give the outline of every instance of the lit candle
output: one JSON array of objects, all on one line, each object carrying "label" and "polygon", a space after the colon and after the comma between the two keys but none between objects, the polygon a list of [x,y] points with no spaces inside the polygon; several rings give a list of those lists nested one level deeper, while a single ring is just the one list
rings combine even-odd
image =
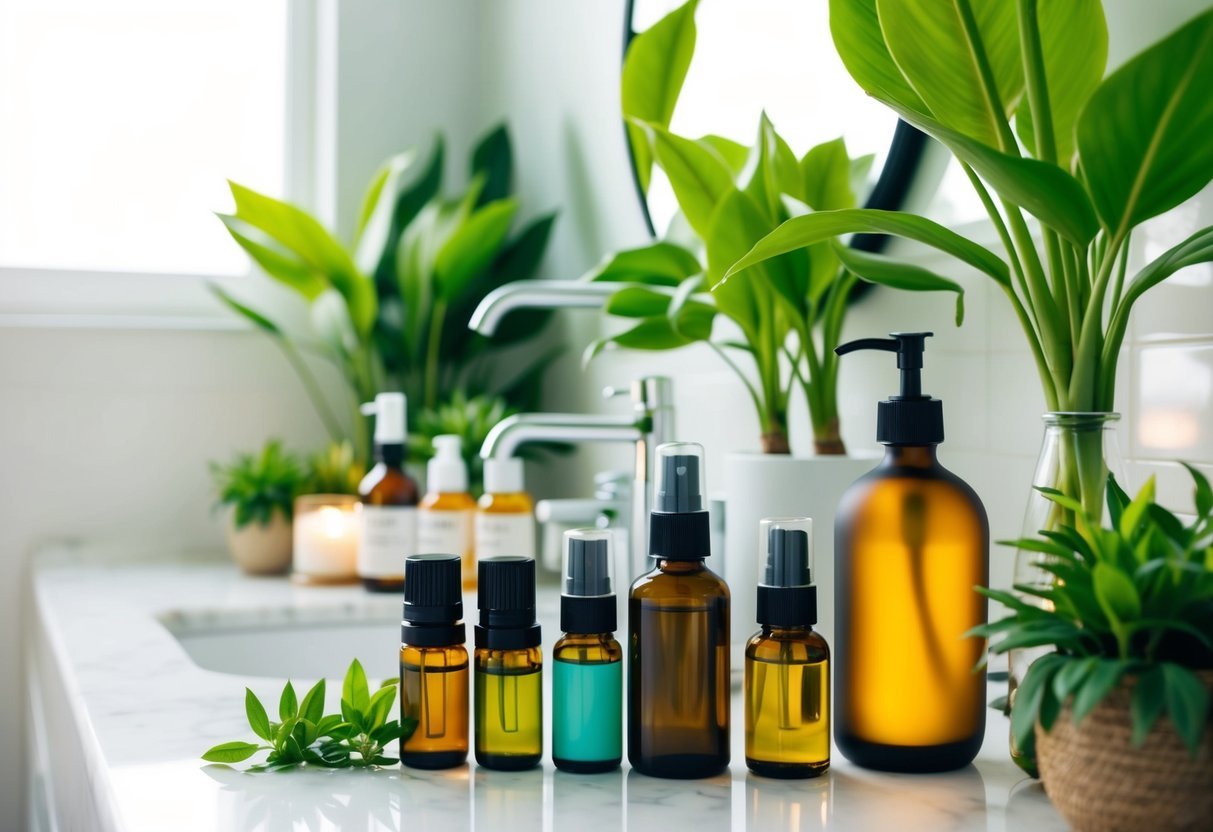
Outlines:
[{"label": "lit candle", "polygon": [[294,520],[293,569],[295,579],[310,583],[343,583],[356,581],[356,559],[358,544],[357,498],[349,495],[313,494],[299,497],[295,500]]}]

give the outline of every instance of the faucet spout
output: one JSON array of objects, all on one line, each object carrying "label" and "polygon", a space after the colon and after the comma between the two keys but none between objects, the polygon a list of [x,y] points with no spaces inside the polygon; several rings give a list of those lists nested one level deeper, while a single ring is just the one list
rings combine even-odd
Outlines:
[{"label": "faucet spout", "polygon": [[544,441],[559,442],[581,442],[586,441],[635,443],[644,439],[643,426],[630,416],[599,416],[566,414],[522,413],[505,418],[492,428],[483,443],[480,454],[484,459],[509,457],[515,455],[519,447],[527,443]]},{"label": "faucet spout", "polygon": [[469,321],[469,328],[485,336],[492,336],[506,315],[515,310],[522,309],[600,308],[606,299],[621,288],[620,283],[594,283],[564,280],[521,280],[502,285],[485,296],[474,311]]}]

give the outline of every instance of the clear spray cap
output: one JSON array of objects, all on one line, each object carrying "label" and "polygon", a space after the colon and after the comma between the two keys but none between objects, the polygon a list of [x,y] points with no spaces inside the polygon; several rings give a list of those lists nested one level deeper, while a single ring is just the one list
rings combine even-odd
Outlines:
[{"label": "clear spray cap", "polygon": [[375,416],[374,443],[381,445],[404,444],[406,435],[407,407],[405,394],[398,392],[386,392],[377,394],[375,401],[362,404],[360,410],[365,415]]},{"label": "clear spray cap", "polygon": [[765,552],[764,569],[760,582],[762,586],[786,588],[807,586],[811,585],[812,555],[812,519],[805,517],[795,518],[765,518],[760,521],[759,551]]},{"label": "clear spray cap", "polygon": [[457,435],[450,434],[435,436],[432,441],[435,453],[427,465],[427,489],[433,493],[464,493],[467,489],[467,468],[462,456],[462,438]]},{"label": "clear spray cap", "polygon": [[706,491],[705,482],[704,449],[699,443],[671,442],[658,446],[655,485],[654,511],[664,513],[691,513],[705,510],[704,495]]},{"label": "clear spray cap", "polygon": [[574,597],[596,597],[612,595],[613,591],[612,531],[608,530],[575,529],[565,532],[561,591],[562,595]]}]

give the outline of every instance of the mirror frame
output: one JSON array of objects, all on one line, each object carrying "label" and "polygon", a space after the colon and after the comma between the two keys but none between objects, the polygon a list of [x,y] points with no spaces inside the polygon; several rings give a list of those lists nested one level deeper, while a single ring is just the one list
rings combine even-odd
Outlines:
[{"label": "mirror frame", "polygon": [[[897,123],[885,162],[863,206],[870,209],[898,210],[902,207],[920,169],[925,153],[928,136],[899,118]],[[629,142],[627,150],[634,189],[641,208],[645,223],[651,237],[657,239],[655,227],[644,190],[641,185],[634,155]],[[882,234],[867,233],[854,235],[850,247],[869,252],[879,252],[888,244],[889,236]],[[621,64],[633,39],[638,33],[632,26],[635,0],[626,0],[624,11],[623,44]],[[851,295],[853,300],[872,288],[872,284],[860,281]],[[620,125],[627,142],[626,126],[621,118]]]}]

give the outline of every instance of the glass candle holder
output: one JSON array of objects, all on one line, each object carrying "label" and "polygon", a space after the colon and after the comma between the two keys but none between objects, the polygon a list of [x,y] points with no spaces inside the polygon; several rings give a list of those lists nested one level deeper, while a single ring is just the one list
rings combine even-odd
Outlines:
[{"label": "glass candle holder", "polygon": [[325,584],[353,583],[357,580],[356,562],[359,537],[358,499],[351,495],[329,494],[310,494],[296,498],[294,505],[293,546],[293,579],[304,583]]}]

